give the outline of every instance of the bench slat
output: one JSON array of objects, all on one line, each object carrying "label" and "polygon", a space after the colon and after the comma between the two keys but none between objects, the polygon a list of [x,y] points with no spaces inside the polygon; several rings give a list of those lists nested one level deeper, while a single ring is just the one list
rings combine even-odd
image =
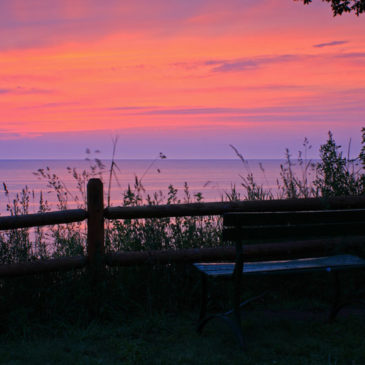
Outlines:
[{"label": "bench slat", "polygon": [[339,223],[311,224],[289,225],[265,225],[233,227],[225,227],[223,231],[223,240],[227,241],[244,240],[272,240],[279,239],[282,241],[286,239],[321,238],[319,237],[346,237],[356,235],[365,235],[364,222],[355,222]]},{"label": "bench slat", "polygon": [[361,222],[365,222],[365,209],[347,209],[345,210],[333,210],[311,211],[302,211],[260,212],[232,212],[224,214],[223,223],[224,226],[232,226],[239,227],[237,226],[265,225],[308,224],[314,224],[319,222],[324,223],[330,223]]},{"label": "bench slat", "polygon": [[[298,272],[321,271],[341,270],[359,268],[365,268],[365,260],[357,256],[351,255],[337,255],[333,256],[312,258],[289,260],[272,261],[250,262],[245,263],[243,269],[243,274],[268,274]],[[194,266],[201,272],[209,276],[229,276],[233,274],[235,263],[195,263]]]}]

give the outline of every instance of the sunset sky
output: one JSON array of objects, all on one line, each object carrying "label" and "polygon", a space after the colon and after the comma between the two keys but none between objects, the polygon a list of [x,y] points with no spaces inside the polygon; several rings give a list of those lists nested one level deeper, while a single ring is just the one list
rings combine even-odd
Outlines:
[{"label": "sunset sky", "polygon": [[352,150],[355,155],[360,150],[361,128],[365,126],[365,15],[344,14],[333,18],[329,4],[316,0],[309,7],[292,0],[135,0],[131,1],[109,0],[0,0],[0,158],[84,158],[86,148],[101,150],[101,157],[110,157],[113,136],[119,135],[117,158],[154,158],[161,151],[171,158],[235,158],[228,144],[234,144],[246,158],[283,158],[285,147],[289,147],[295,155],[306,136],[313,145],[313,156],[321,143],[325,142],[328,130],[333,131],[336,140],[345,147],[352,138]]}]

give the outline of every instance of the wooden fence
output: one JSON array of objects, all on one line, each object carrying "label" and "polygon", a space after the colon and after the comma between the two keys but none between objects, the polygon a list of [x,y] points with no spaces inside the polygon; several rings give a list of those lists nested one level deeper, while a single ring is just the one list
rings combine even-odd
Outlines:
[{"label": "wooden fence", "polygon": [[[318,198],[256,201],[219,202],[129,207],[110,207],[104,208],[103,195],[103,183],[98,179],[91,179],[88,184],[87,191],[87,210],[79,209],[6,217],[0,217],[0,230],[4,230],[76,222],[87,220],[87,256],[68,257],[32,262],[0,265],[0,277],[8,277],[82,268],[87,266],[95,275],[106,266],[130,266],[155,263],[200,262],[218,260],[234,259],[235,255],[234,249],[229,247],[158,251],[104,253],[104,227],[105,219],[135,219],[190,216],[220,215],[226,212],[241,211],[288,211],[334,209],[353,209],[365,207],[365,196],[357,197],[338,197],[327,199]],[[273,259],[278,256],[293,257],[307,256],[309,252],[325,252],[340,243],[343,245],[344,241],[318,239],[308,242],[298,242],[294,244],[277,244],[253,245],[246,248],[244,255],[246,260]],[[357,247],[363,243],[363,238],[358,238],[345,243],[351,248]]]}]

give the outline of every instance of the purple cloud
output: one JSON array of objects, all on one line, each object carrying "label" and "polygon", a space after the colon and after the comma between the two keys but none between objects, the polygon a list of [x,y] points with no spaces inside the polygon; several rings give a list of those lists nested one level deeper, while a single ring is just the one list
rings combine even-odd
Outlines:
[{"label": "purple cloud", "polygon": [[[140,112],[135,114],[150,115],[203,115],[207,114],[222,115],[232,114],[241,115],[247,115],[259,113],[294,113],[301,112],[304,108],[301,106],[275,106],[271,107],[249,108],[240,108],[218,107],[197,107],[191,108],[157,109],[146,111]],[[316,110],[316,106],[311,106],[311,111]]]},{"label": "purple cloud", "polygon": [[1,130],[0,131],[0,140],[3,141],[19,139],[26,138],[33,138],[38,137],[41,135],[38,133],[28,132],[24,133],[20,132],[15,132],[4,129],[3,129]]},{"label": "purple cloud", "polygon": [[232,108],[216,107],[212,108],[208,107],[202,107],[198,108],[184,108],[168,109],[150,110],[139,114],[158,115],[191,115],[212,114],[224,114],[239,113],[243,110],[240,108]]},{"label": "purple cloud", "polygon": [[81,104],[78,102],[50,102],[52,103],[47,103],[43,104],[28,106],[20,107],[19,109],[27,110],[28,109],[48,108],[57,108],[62,107],[77,106]]},{"label": "purple cloud", "polygon": [[[260,117],[264,115],[276,115],[279,117],[282,115],[289,115],[293,116],[297,114],[310,113],[322,113],[324,109],[325,112],[331,114],[341,112],[351,112],[355,111],[363,113],[362,100],[364,94],[365,88],[354,88],[345,90],[333,91],[331,95],[334,101],[328,108],[324,108],[323,105],[317,103],[317,94],[313,99],[309,98],[306,105],[285,105],[261,107],[248,107],[244,108],[236,107],[210,107],[206,106],[166,108],[162,106],[119,106],[104,108],[104,110],[118,112],[125,114],[138,115],[161,115],[202,116],[206,115],[215,116],[231,115],[248,117],[255,115]],[[280,85],[263,85],[264,89],[268,87],[271,89],[276,88],[280,88]],[[295,85],[284,85],[281,87],[298,87]],[[342,103],[336,102],[342,99]]]},{"label": "purple cloud", "polygon": [[349,53],[338,54],[334,56],[337,58],[354,59],[365,58],[365,52],[351,52]]},{"label": "purple cloud", "polygon": [[[331,59],[337,58],[353,60],[362,60],[365,56],[365,52],[350,52],[346,53],[337,53],[339,54],[328,53],[324,55],[298,54],[263,55],[251,58],[224,59],[220,60],[215,59],[188,63],[174,63],[173,66],[180,67],[187,69],[193,69],[201,67],[209,67],[211,72],[219,72],[223,73],[228,72],[238,72],[256,69],[262,66],[266,65],[298,61],[308,61],[323,60],[323,57],[327,57]],[[348,41],[340,41],[344,43]]]},{"label": "purple cloud", "polygon": [[141,110],[152,109],[156,107],[150,106],[121,106],[119,107],[114,107],[106,108],[106,110],[119,111],[128,111]]},{"label": "purple cloud", "polygon": [[348,41],[331,41],[333,42],[329,42],[317,44],[313,45],[313,47],[317,48],[321,48],[325,47],[332,46],[340,45],[348,43]]},{"label": "purple cloud", "polygon": [[219,66],[213,68],[212,71],[217,72],[226,72],[243,71],[256,68],[260,65],[260,61],[254,60],[240,60],[238,61],[230,61],[221,63]]},{"label": "purple cloud", "polygon": [[262,65],[271,64],[275,63],[288,62],[298,59],[300,56],[288,54],[272,56],[261,56],[253,58],[243,58],[231,60],[209,60],[204,62],[205,65],[210,66],[214,66],[212,69],[213,72],[227,72],[244,71],[258,68]]},{"label": "purple cloud", "polygon": [[33,88],[29,88],[18,86],[19,87],[11,88],[4,88],[0,89],[0,94],[19,94],[23,95],[38,94],[49,94],[54,92],[54,91],[49,89]]}]

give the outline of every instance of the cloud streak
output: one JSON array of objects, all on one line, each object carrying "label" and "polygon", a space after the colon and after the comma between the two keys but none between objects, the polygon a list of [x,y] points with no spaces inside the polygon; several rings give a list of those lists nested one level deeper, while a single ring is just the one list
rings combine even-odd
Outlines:
[{"label": "cloud streak", "polygon": [[253,58],[245,58],[234,60],[225,60],[219,61],[215,60],[207,61],[204,63],[209,66],[213,65],[212,72],[230,72],[243,71],[255,69],[263,65],[294,61],[299,57],[294,55],[288,54],[273,56],[261,56]]},{"label": "cloud streak", "polygon": [[253,70],[261,68],[264,66],[287,64],[297,62],[320,62],[325,59],[332,60],[338,59],[357,60],[362,60],[365,56],[365,52],[347,52],[345,53],[336,53],[314,54],[306,53],[290,54],[268,55],[258,55],[254,57],[247,58],[225,59],[214,59],[187,63],[189,62],[183,62],[171,64],[171,66],[181,68],[188,71],[191,70],[196,70],[202,67],[207,67],[211,73],[222,73],[241,72]]},{"label": "cloud streak", "polygon": [[351,59],[355,60],[357,59],[361,59],[365,58],[365,52],[349,52],[347,53],[343,53],[334,55],[335,58],[347,59]]},{"label": "cloud streak", "polygon": [[[343,118],[344,113],[350,114],[351,112],[364,113],[365,109],[362,104],[361,99],[364,95],[364,89],[354,89],[343,92],[331,94],[332,103],[315,103],[318,96],[301,103],[298,100],[298,105],[287,105],[237,108],[231,107],[203,107],[167,108],[155,106],[151,108],[147,106],[131,108],[125,107],[117,107],[107,108],[111,111],[126,111],[127,115],[174,116],[220,116],[229,115],[247,117],[254,117],[258,120],[265,117],[275,115],[275,120],[286,119],[300,114],[304,117],[313,114],[339,115]],[[338,102],[342,99],[343,103]]]},{"label": "cloud streak", "polygon": [[25,95],[44,94],[49,94],[54,93],[54,90],[48,89],[37,88],[37,87],[30,88],[18,86],[19,87],[11,88],[0,88],[0,94],[6,94]]},{"label": "cloud streak", "polygon": [[314,48],[321,48],[335,46],[349,43],[348,41],[342,40],[340,41],[335,41],[323,43],[321,43],[313,45]]}]

